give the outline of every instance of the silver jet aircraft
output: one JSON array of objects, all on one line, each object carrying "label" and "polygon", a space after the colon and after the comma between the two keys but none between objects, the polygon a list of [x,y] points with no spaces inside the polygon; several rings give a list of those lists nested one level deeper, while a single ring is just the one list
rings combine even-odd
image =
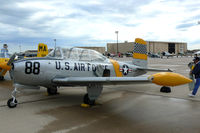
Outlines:
[{"label": "silver jet aircraft", "polygon": [[8,100],[7,105],[11,108],[16,107],[17,103],[16,96],[17,88],[28,88],[37,89],[41,86],[46,87],[49,94],[57,94],[57,88],[61,86],[87,86],[87,95],[86,93],[82,101],[86,104],[90,105],[94,105],[96,100],[102,92],[104,84],[105,85],[129,84],[151,82],[164,86],[174,86],[191,82],[191,80],[178,74],[170,72],[165,72],[154,74],[149,77],[145,76],[139,76],[144,74],[148,71],[170,71],[168,70],[161,70],[157,69],[147,68],[147,56],[146,43],[144,40],[137,38],[135,41],[133,53],[133,60],[130,62],[122,62],[113,60],[107,58],[101,54],[93,50],[76,48],[57,48],[50,53],[46,57],[40,58],[30,58],[18,60],[13,62],[11,66],[10,75],[13,81],[15,89],[12,93],[12,98]]}]

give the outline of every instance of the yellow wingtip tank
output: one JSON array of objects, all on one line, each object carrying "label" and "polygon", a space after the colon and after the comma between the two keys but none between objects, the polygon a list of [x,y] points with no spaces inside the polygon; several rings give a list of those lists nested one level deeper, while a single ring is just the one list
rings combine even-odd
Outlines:
[{"label": "yellow wingtip tank", "polygon": [[146,41],[144,41],[144,40],[140,38],[136,38],[135,41],[135,43],[133,53],[133,58],[136,59],[147,60],[147,53],[146,46],[147,48],[146,44],[147,45]]},{"label": "yellow wingtip tank", "polygon": [[177,73],[169,72],[159,72],[161,73],[151,74],[153,75],[149,76],[149,80],[153,81],[151,82],[156,84],[158,85],[165,86],[176,86],[186,84],[192,82],[192,80],[184,76]]}]

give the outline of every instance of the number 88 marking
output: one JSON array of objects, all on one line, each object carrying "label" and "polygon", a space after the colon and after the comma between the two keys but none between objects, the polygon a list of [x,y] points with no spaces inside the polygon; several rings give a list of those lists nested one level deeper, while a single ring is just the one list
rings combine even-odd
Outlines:
[{"label": "number 88 marking", "polygon": [[38,62],[33,62],[33,63],[28,61],[28,62],[25,63],[25,73],[27,74],[31,74],[32,73],[36,75],[38,75],[40,72],[40,63]]}]

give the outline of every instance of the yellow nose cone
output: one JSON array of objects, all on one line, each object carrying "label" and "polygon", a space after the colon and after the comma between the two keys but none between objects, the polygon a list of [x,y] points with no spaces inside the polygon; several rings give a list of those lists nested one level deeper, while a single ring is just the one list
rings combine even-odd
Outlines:
[{"label": "yellow nose cone", "polygon": [[192,82],[192,80],[184,76],[177,73],[169,72],[161,72],[159,73],[154,74],[150,76],[149,75],[149,79],[153,81],[151,82],[154,83],[158,85],[165,86],[176,86],[186,84]]}]

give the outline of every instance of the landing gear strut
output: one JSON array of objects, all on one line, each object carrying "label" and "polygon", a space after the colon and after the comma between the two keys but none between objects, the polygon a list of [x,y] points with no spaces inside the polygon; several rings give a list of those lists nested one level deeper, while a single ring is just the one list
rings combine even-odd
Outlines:
[{"label": "landing gear strut", "polygon": [[10,108],[15,108],[16,107],[18,103],[16,99],[16,93],[19,92],[16,87],[12,92],[11,96],[13,97],[7,101],[7,106]]}]

